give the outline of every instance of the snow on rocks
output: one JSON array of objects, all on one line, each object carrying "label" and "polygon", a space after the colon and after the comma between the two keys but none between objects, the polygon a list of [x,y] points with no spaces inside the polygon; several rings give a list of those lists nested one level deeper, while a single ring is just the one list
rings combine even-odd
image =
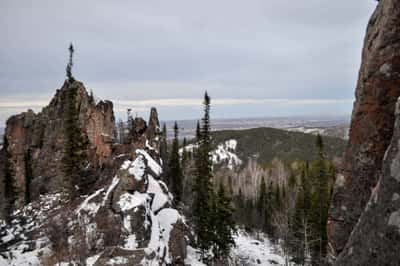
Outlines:
[{"label": "snow on rocks", "polygon": [[147,161],[147,165],[153,173],[157,176],[161,175],[162,171],[162,167],[145,151],[141,149],[137,149],[136,152],[136,154],[144,156]]},{"label": "snow on rocks", "polygon": [[130,174],[134,176],[134,177],[137,181],[141,181],[143,178],[145,173],[146,165],[143,159],[143,158],[144,157],[139,155],[133,162],[128,170]]},{"label": "snow on rocks", "polygon": [[[221,164],[225,163],[228,168],[232,170],[236,166],[242,165],[242,161],[235,153],[237,146],[238,145],[237,140],[231,139],[230,140],[226,140],[225,142],[218,145],[217,148],[210,153],[212,160],[214,164]],[[199,147],[197,143],[194,144],[189,144],[179,150],[179,154],[182,155],[183,151],[190,152],[192,152]]]},{"label": "snow on rocks", "polygon": [[82,210],[87,212],[88,214],[92,215],[96,214],[98,210],[100,207],[100,205],[94,202],[91,202],[91,200],[98,196],[98,195],[104,191],[104,188],[97,190],[96,192],[86,198],[82,204],[79,207],[76,212],[79,214],[80,214]]},{"label": "snow on rocks", "polygon": [[239,265],[246,265],[250,266],[261,265],[269,266],[285,265],[285,260],[279,253],[279,248],[275,246],[269,241],[267,237],[262,234],[259,235],[259,240],[244,231],[239,231],[235,238],[236,247],[232,250],[232,254],[236,264]]},{"label": "snow on rocks", "polygon": [[236,154],[234,153],[236,149],[237,145],[237,141],[233,139],[230,140],[228,140],[223,143],[218,145],[216,149],[212,151],[211,156],[212,154],[212,160],[214,164],[227,163],[227,167],[232,170],[234,167],[242,164],[242,162]]},{"label": "snow on rocks", "polygon": [[184,150],[187,152],[193,153],[194,150],[198,148],[198,144],[190,144],[186,145],[186,146],[179,149],[179,153],[181,156]]},{"label": "snow on rocks", "polygon": [[[154,179],[150,174],[149,176],[149,181],[148,186],[147,193],[150,193],[154,195],[152,203],[152,209],[155,213],[156,212],[166,205],[167,203],[171,203],[171,200],[168,194],[166,194],[167,192],[162,189],[161,184],[163,184],[162,181],[158,181]],[[164,184],[164,188],[166,191],[166,187]]]},{"label": "snow on rocks", "polygon": [[[0,245],[1,249],[0,258],[0,265],[20,266],[37,265],[41,265],[40,257],[44,256],[50,252],[48,238],[43,233],[43,228],[47,222],[47,217],[60,209],[66,202],[63,194],[59,193],[51,194],[41,195],[38,201],[33,202],[27,205],[23,208],[14,212],[12,215],[12,219],[11,224],[6,224],[4,221],[0,220]],[[37,239],[32,239],[32,235],[38,235]]]},{"label": "snow on rocks", "polygon": [[[174,248],[181,243],[185,243],[185,236],[181,228],[185,226],[183,220],[178,211],[172,208],[172,196],[168,191],[167,186],[159,179],[161,172],[161,165],[145,151],[138,149],[133,161],[125,160],[113,178],[109,178],[105,186],[97,189],[88,195],[77,199],[63,209],[61,195],[49,195],[41,197],[41,201],[30,204],[16,212],[11,227],[0,221],[0,246],[9,246],[6,253],[0,255],[0,265],[41,265],[40,254],[48,254],[53,257],[50,240],[46,235],[48,231],[40,228],[41,224],[50,224],[55,221],[59,221],[66,234],[66,248],[74,254],[85,254],[87,265],[155,265],[174,264],[178,258],[182,261],[185,257],[185,253],[179,253],[181,248]],[[65,257],[60,258],[54,255],[59,260],[58,265],[78,265],[78,263]],[[38,237],[28,234],[35,229],[40,229],[43,239],[40,243],[33,240]],[[171,245],[170,241],[175,241],[179,244]],[[55,210],[60,210],[55,215],[51,212]]]},{"label": "snow on rocks", "polygon": [[149,195],[146,193],[142,193],[135,191],[133,194],[127,193],[122,194],[119,199],[118,204],[122,212],[125,212],[132,209],[145,204],[149,199]]}]

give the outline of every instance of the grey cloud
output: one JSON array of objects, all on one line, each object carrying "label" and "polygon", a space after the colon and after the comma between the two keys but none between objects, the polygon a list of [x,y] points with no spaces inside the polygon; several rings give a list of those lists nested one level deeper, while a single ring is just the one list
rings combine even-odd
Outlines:
[{"label": "grey cloud", "polygon": [[[63,81],[69,41],[73,41],[76,46],[75,66],[72,72],[101,98],[137,100],[168,98],[199,98],[207,88],[214,98],[230,98],[347,99],[352,98],[360,60],[362,40],[367,22],[376,2],[363,0],[345,1],[311,0],[295,1],[291,0],[217,1],[183,1],[171,0],[129,1],[79,0],[59,1],[2,0],[0,4],[0,30],[4,34],[0,46],[0,97],[26,97],[34,99],[50,98]],[[175,113],[178,119],[182,110],[176,109]],[[350,103],[342,111],[348,113]]]}]

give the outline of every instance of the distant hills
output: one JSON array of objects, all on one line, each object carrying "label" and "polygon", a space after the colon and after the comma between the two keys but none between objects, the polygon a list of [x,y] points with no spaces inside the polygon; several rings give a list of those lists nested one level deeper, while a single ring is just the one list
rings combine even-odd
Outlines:
[{"label": "distant hills", "polygon": [[[339,116],[315,117],[311,116],[307,117],[298,117],[295,116],[291,117],[274,117],[252,118],[211,119],[211,127],[212,131],[231,130],[239,130],[257,128],[275,128],[314,134],[319,133],[324,136],[329,136],[347,139],[350,121],[349,117],[345,116]],[[195,132],[197,120],[177,120],[180,130],[180,137],[190,139],[195,136]],[[173,126],[175,121],[164,121],[167,126],[169,139],[173,137]]]},{"label": "distant hills", "polygon": [[[272,128],[257,128],[241,130],[225,130],[212,132],[212,140],[215,147],[219,144],[231,139],[237,140],[237,146],[235,152],[239,158],[245,161],[249,158],[257,158],[258,162],[262,164],[266,164],[270,162],[275,158],[289,162],[296,160],[315,160],[317,152],[315,145],[316,138],[315,135]],[[324,143],[324,149],[328,159],[338,158],[342,156],[346,146],[346,141],[342,139],[334,137],[328,137],[323,137]]]}]

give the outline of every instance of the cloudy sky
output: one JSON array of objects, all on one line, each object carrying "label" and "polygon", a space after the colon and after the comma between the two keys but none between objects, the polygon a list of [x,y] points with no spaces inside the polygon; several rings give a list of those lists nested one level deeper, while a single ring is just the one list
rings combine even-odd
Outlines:
[{"label": "cloudy sky", "polygon": [[183,0],[123,0],[117,1],[95,0],[84,1],[74,0],[63,1],[45,0],[0,0],[0,7],[0,110],[0,126],[10,114],[31,108],[37,111],[48,102],[63,82],[68,55],[67,47],[72,40],[76,49],[73,74],[99,97],[114,101],[116,114],[121,117],[129,106],[140,115],[147,115],[150,106],[157,106],[161,119],[185,119],[196,118],[201,115],[201,97],[206,89],[211,96],[213,105],[212,116],[216,118],[307,115],[348,115],[351,111],[358,70],[360,64],[362,43],[368,19],[376,5],[375,0],[251,0],[247,1],[231,0],[205,0],[201,1]]}]

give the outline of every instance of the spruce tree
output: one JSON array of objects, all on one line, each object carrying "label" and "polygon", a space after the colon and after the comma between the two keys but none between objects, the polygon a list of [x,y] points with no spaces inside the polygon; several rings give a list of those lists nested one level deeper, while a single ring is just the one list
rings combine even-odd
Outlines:
[{"label": "spruce tree", "polygon": [[308,164],[303,164],[301,167],[300,182],[296,200],[294,212],[291,223],[291,234],[293,237],[293,243],[291,243],[291,249],[293,250],[295,262],[299,264],[304,265],[308,256],[310,255],[310,243],[313,242],[311,231],[311,190],[311,185],[309,181],[308,170]]},{"label": "spruce tree", "polygon": [[266,209],[267,189],[264,177],[263,177],[261,181],[258,198],[257,201],[257,208],[258,214],[261,220],[260,229],[264,230],[265,228],[266,218],[265,220],[266,214]]},{"label": "spruce tree", "polygon": [[212,162],[210,156],[211,149],[210,128],[210,98],[207,93],[205,93],[204,102],[204,116],[202,120],[202,126],[199,125],[197,133],[198,141],[198,147],[195,154],[195,178],[193,188],[193,211],[194,227],[197,238],[197,246],[202,252],[203,259],[206,257],[206,253],[210,250],[213,238],[212,213],[212,201],[213,193],[211,180],[212,176]]},{"label": "spruce tree", "polygon": [[15,191],[15,187],[12,166],[10,160],[10,155],[8,151],[8,147],[9,145],[8,140],[6,136],[6,134],[4,134],[3,147],[4,152],[5,150],[4,161],[4,192],[5,200],[4,207],[5,221],[8,223],[12,222],[11,221],[11,216],[14,205],[16,198]]},{"label": "spruce tree", "polygon": [[216,195],[215,204],[213,209],[214,215],[213,214],[214,221],[213,219],[214,228],[213,249],[214,258],[217,259],[224,258],[228,256],[232,247],[235,245],[233,234],[236,231],[235,226],[235,222],[233,216],[234,210],[232,206],[231,198],[226,194],[224,187],[221,183],[218,190]]},{"label": "spruce tree", "polygon": [[68,79],[69,82],[73,82],[74,80],[73,76],[72,75],[73,58],[74,48],[72,42],[69,47],[69,61],[66,68],[66,75]]},{"label": "spruce tree", "polygon": [[314,191],[312,197],[312,207],[313,212],[312,216],[313,230],[313,238],[319,241],[314,241],[312,248],[312,256],[313,264],[318,265],[324,264],[324,260],[326,255],[327,239],[327,232],[326,230],[328,215],[330,201],[329,180],[326,169],[326,162],[324,156],[323,146],[323,142],[322,138],[318,133],[316,140],[316,144],[318,152],[317,160],[315,164],[314,175],[315,173],[314,182]]},{"label": "spruce tree", "polygon": [[82,134],[79,122],[79,112],[77,106],[78,85],[74,80],[71,73],[73,48],[71,44],[70,49],[70,61],[67,67],[67,74],[68,80],[67,80],[66,103],[66,110],[64,118],[64,155],[62,160],[64,177],[64,185],[66,190],[71,198],[74,198],[85,186],[87,172],[86,167],[88,163],[86,154],[88,142],[87,137]]},{"label": "spruce tree", "polygon": [[166,125],[164,122],[162,129],[160,144],[160,155],[162,162],[163,175],[162,176],[163,181],[168,185],[169,184],[168,175],[168,166],[169,162],[168,155],[167,133],[167,130]]},{"label": "spruce tree", "polygon": [[274,214],[275,210],[275,201],[274,196],[273,185],[271,181],[267,187],[266,186],[267,192],[266,190],[265,209],[265,218],[264,216],[265,222],[264,220],[265,226],[265,231],[272,239],[274,236],[274,230],[272,218]]},{"label": "spruce tree", "polygon": [[24,158],[25,170],[25,204],[29,204],[31,201],[31,193],[30,195],[31,182],[33,178],[32,168],[32,164],[31,153],[30,149],[28,149],[25,154]]},{"label": "spruce tree", "polygon": [[182,146],[182,150],[181,161],[182,168],[185,168],[187,161],[188,163],[189,158],[189,154],[186,148],[187,144],[187,141],[185,137],[183,140]]},{"label": "spruce tree", "polygon": [[171,151],[169,164],[168,167],[169,173],[168,175],[171,180],[171,185],[170,183],[171,190],[174,196],[174,199],[175,203],[181,202],[183,186],[182,180],[183,178],[182,170],[180,162],[179,149],[179,132],[178,125],[175,121],[174,128],[174,138]]}]

